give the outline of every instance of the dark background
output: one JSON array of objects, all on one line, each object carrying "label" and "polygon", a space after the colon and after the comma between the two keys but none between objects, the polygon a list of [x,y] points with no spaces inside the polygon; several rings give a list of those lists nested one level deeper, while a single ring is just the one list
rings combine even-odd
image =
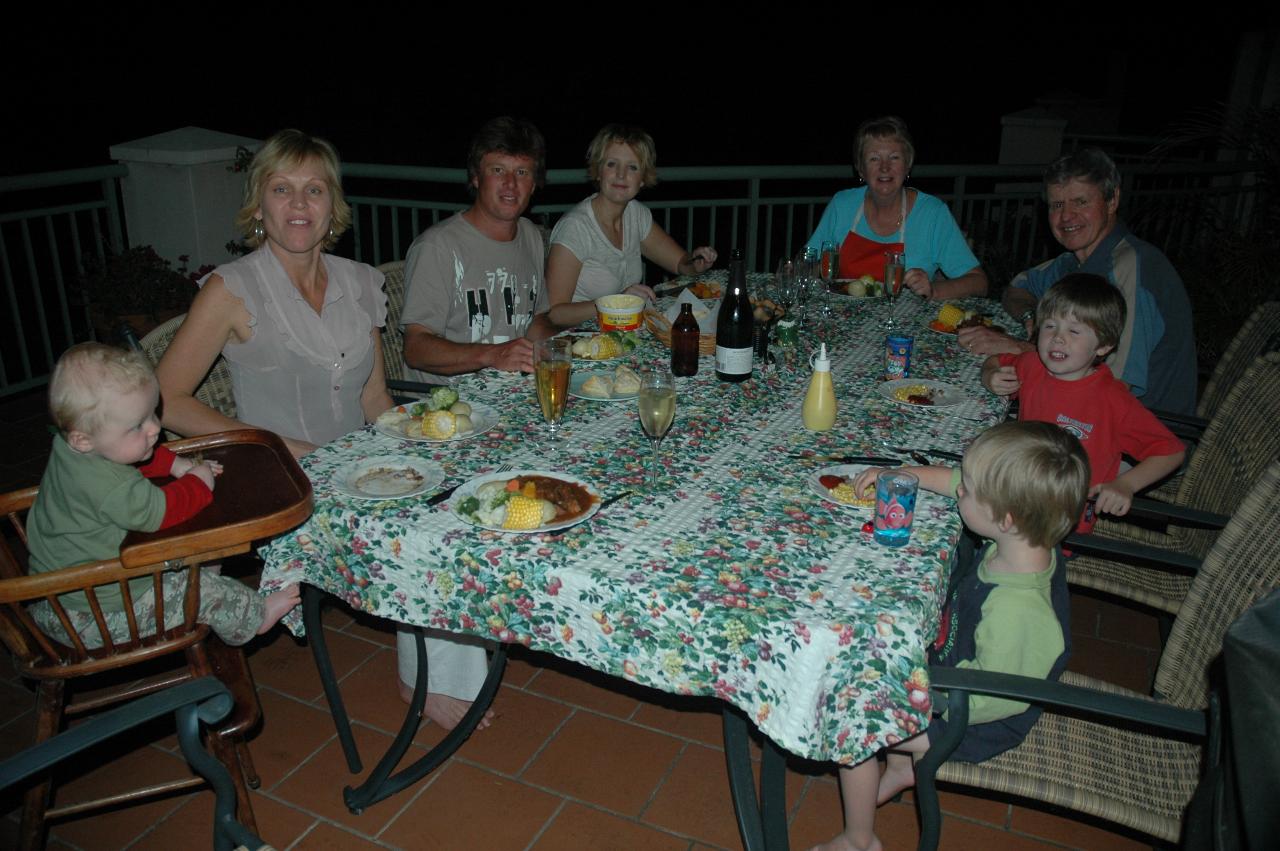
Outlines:
[{"label": "dark background", "polygon": [[663,164],[847,163],[851,132],[863,118],[892,111],[904,117],[915,135],[919,161],[933,164],[991,162],[997,157],[1001,115],[1033,106],[1038,97],[1112,98],[1120,107],[1119,133],[1161,136],[1177,122],[1227,99],[1240,29],[1230,24],[1164,26],[1108,10],[1105,24],[976,9],[942,19],[912,5],[867,7],[856,16],[815,18],[781,12],[754,19],[747,7],[728,7],[716,17],[685,17],[644,6],[601,6],[596,16],[549,20],[545,9],[524,8],[354,5],[300,9],[263,3],[218,6],[199,12],[152,4],[122,4],[104,10],[52,5],[10,14],[3,63],[6,120],[0,174],[17,174],[108,162],[108,146],[190,124],[261,139],[283,126],[297,126],[331,139],[348,161],[461,167],[470,133],[487,117],[508,112],[535,120],[548,139],[550,167],[577,167],[593,132],[606,121],[638,122],[654,135]]}]

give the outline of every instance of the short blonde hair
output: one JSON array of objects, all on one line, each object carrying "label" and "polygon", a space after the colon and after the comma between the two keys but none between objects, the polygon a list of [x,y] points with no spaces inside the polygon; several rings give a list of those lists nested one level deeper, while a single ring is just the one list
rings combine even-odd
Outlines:
[{"label": "short blonde hair", "polygon": [[614,123],[606,125],[595,136],[589,146],[586,157],[588,178],[594,183],[599,182],[601,170],[605,161],[608,147],[615,142],[629,146],[635,154],[639,164],[642,186],[651,187],[657,184],[656,147],[652,138],[646,131],[637,127]]},{"label": "short blonde hair", "polygon": [[323,249],[331,249],[350,226],[352,221],[351,208],[345,200],[341,183],[340,162],[336,149],[327,141],[295,129],[287,129],[278,132],[269,138],[254,156],[249,167],[243,203],[234,220],[235,228],[243,234],[247,244],[257,249],[266,237],[257,234],[257,214],[261,207],[265,184],[271,175],[300,166],[309,159],[315,159],[322,168],[332,201],[330,232],[322,244]]},{"label": "short blonde hair", "polygon": [[1090,469],[1088,458],[1080,442],[1072,435],[1056,425],[1044,422],[1020,421],[1000,424],[981,434],[964,455],[963,468],[970,478],[975,499],[990,510],[994,518],[1012,517],[1019,533],[1030,545],[1047,548],[1058,544],[1079,521],[1089,489]]},{"label": "short blonde hair", "polygon": [[73,430],[93,435],[102,427],[115,397],[156,384],[152,366],[144,353],[122,349],[95,342],[87,342],[70,347],[60,357],[51,376],[49,391],[50,415],[57,428],[65,435]]}]

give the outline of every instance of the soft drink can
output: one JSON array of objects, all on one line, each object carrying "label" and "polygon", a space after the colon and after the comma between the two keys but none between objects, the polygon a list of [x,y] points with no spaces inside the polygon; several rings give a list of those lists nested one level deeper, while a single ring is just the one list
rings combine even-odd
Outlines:
[{"label": "soft drink can", "polygon": [[885,371],[884,376],[885,380],[893,380],[906,378],[910,377],[910,364],[914,338],[910,336],[901,336],[891,335],[886,338]]}]

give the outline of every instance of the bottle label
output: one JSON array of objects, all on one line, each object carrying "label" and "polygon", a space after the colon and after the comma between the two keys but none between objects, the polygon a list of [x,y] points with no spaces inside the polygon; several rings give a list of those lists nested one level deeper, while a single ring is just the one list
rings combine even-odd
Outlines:
[{"label": "bottle label", "polygon": [[752,350],[750,346],[743,348],[728,348],[717,345],[715,355],[715,367],[716,371],[732,375],[743,375],[751,373],[752,368]]}]

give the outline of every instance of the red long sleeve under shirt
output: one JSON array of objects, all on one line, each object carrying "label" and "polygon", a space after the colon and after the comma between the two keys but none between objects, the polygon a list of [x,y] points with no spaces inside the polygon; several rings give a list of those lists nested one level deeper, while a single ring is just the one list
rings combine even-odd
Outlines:
[{"label": "red long sleeve under shirt", "polygon": [[[195,475],[185,475],[159,488],[164,492],[166,502],[165,513],[158,529],[165,529],[190,519],[212,502],[212,490]],[[163,445],[156,445],[151,460],[137,467],[144,477],[151,479],[169,476],[173,465],[178,456]]]}]

